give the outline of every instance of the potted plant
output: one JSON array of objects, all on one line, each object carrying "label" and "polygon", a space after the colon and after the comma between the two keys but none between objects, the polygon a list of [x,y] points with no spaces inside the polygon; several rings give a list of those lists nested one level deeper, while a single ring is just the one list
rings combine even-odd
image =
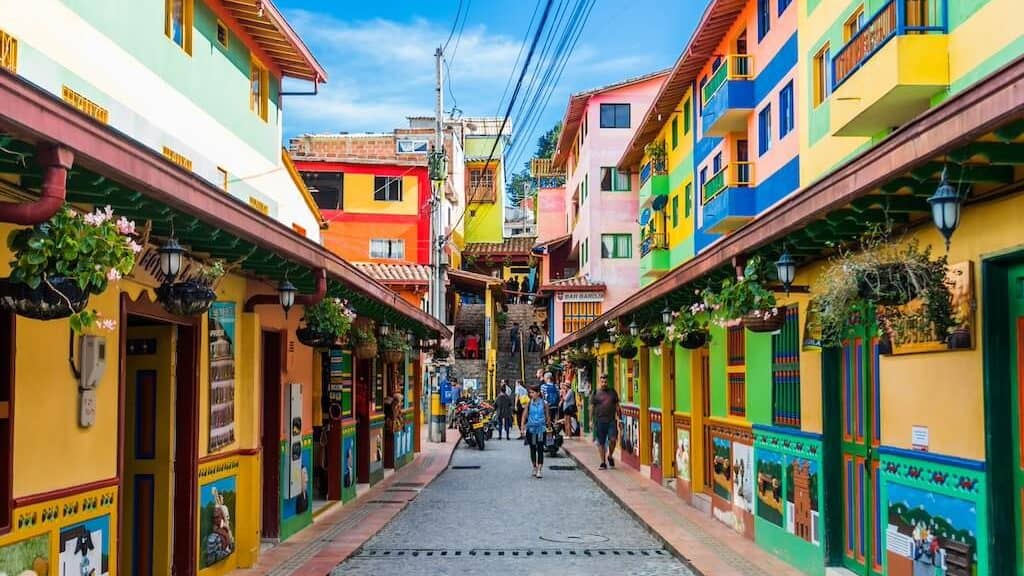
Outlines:
[{"label": "potted plant", "polygon": [[698,349],[704,346],[710,339],[708,328],[710,320],[710,315],[707,308],[703,302],[697,302],[690,306],[672,313],[673,321],[666,328],[666,335],[671,341],[678,342],[684,349]]},{"label": "potted plant", "polygon": [[306,326],[296,329],[296,335],[299,341],[308,346],[325,348],[334,345],[347,335],[356,316],[355,312],[348,306],[348,301],[337,298],[325,298],[319,302],[306,307],[302,319]]},{"label": "potted plant", "polygon": [[627,333],[623,332],[616,335],[615,340],[615,346],[619,356],[624,359],[631,359],[636,357],[638,350],[634,338]]},{"label": "potted plant", "polygon": [[432,354],[434,361],[441,361],[446,360],[451,356],[451,352],[447,345],[443,344],[437,344],[433,349]]},{"label": "potted plant", "polygon": [[350,331],[349,340],[353,347],[354,354],[357,359],[367,360],[376,357],[377,353],[377,340],[373,333],[372,328],[355,328]]},{"label": "potted plant", "polygon": [[771,333],[780,330],[785,320],[784,315],[779,312],[773,292],[761,285],[768,278],[767,265],[759,256],[754,256],[747,262],[742,278],[723,280],[718,292],[708,289],[703,292],[704,304],[711,312],[716,322],[721,325],[740,318],[747,329],[757,333]]},{"label": "potted plant", "polygon": [[378,341],[378,346],[381,350],[382,357],[386,363],[395,364],[402,362],[405,354],[410,348],[404,332],[397,330],[391,330],[386,334],[381,336]]},{"label": "potted plant", "polygon": [[578,366],[592,361],[595,359],[595,355],[591,352],[587,351],[577,347],[572,347],[568,353],[568,360],[573,364]]},{"label": "potted plant", "polygon": [[[875,227],[862,238],[860,249],[855,251],[840,250],[816,281],[813,289],[815,310],[820,320],[823,346],[839,346],[846,336],[850,326],[859,322],[861,311],[865,305],[873,306],[881,337],[891,344],[899,341],[900,330],[912,326],[929,326],[936,341],[946,341],[957,325],[950,294],[946,257],[932,259],[930,247],[922,248],[916,238],[901,242],[890,241],[888,229]],[[960,334],[955,345],[961,345],[963,341]],[[921,301],[909,305],[915,298]]]},{"label": "potted plant", "polygon": [[97,314],[85,310],[90,295],[102,293],[111,281],[116,281],[133,270],[136,256],[143,248],[135,240],[135,224],[123,217],[116,220],[110,207],[83,216],[66,204],[51,219],[32,227],[13,231],[8,238],[8,245],[13,253],[10,278],[0,280],[0,305],[16,314],[33,319],[48,320],[70,317],[73,329],[79,331],[94,324]]},{"label": "potted plant", "polygon": [[171,283],[166,281],[156,289],[157,299],[165,310],[173,314],[183,316],[192,316],[204,314],[216,299],[215,286],[224,275],[226,271],[222,260],[213,260],[207,263],[196,265],[189,270],[186,279]]},{"label": "potted plant", "polygon": [[506,326],[508,319],[508,313],[504,311],[498,311],[496,315],[496,322],[499,328],[503,328]]},{"label": "potted plant", "polygon": [[650,158],[652,174],[659,175],[663,175],[667,173],[667,169],[666,165],[667,155],[666,147],[664,141],[659,140],[646,145],[644,150],[646,155]]},{"label": "potted plant", "polygon": [[642,329],[639,336],[644,345],[652,348],[660,346],[666,335],[665,327],[660,324],[653,324]]}]

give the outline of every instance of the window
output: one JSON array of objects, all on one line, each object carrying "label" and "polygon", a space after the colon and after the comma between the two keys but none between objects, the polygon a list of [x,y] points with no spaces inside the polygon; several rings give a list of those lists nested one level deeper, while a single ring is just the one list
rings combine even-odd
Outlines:
[{"label": "window", "polygon": [[627,259],[632,257],[632,238],[631,234],[602,234],[601,239],[601,257],[607,259]]},{"label": "window", "polygon": [[767,35],[770,30],[770,23],[771,19],[770,10],[770,0],[758,0],[757,16],[758,32],[758,40],[760,41]]},{"label": "window", "polygon": [[630,128],[630,104],[600,104],[600,128]]},{"label": "window", "polygon": [[844,42],[849,42],[852,37],[863,27],[865,19],[865,15],[863,6],[859,6],[854,12],[846,21],[843,28],[844,34]]},{"label": "window", "polygon": [[495,196],[494,171],[489,169],[485,173],[482,168],[470,170],[470,177],[468,183],[470,188],[467,197],[469,203],[480,202],[487,202],[492,203],[496,200]]},{"label": "window", "polygon": [[827,42],[815,56],[813,62],[814,106],[818,106],[828,98],[831,92],[832,83],[831,80],[831,68],[830,47]]},{"label": "window", "polygon": [[165,35],[186,52],[191,55],[192,49],[193,5],[193,0],[165,0]]},{"label": "window", "polygon": [[250,74],[250,110],[256,113],[262,120],[267,121],[268,117],[269,101],[269,74],[267,70],[256,58],[251,59]]},{"label": "window", "polygon": [[318,172],[302,172],[300,174],[309,191],[321,210],[340,210],[344,208],[343,181],[344,173]]},{"label": "window", "polygon": [[679,218],[679,195],[674,195],[671,200],[672,218],[672,227],[674,228],[678,226]]},{"label": "window", "polygon": [[216,25],[216,37],[217,41],[223,48],[227,49],[229,46],[229,32],[227,27],[222,21],[218,19]]},{"label": "window", "polygon": [[793,82],[791,81],[779,92],[779,104],[780,108],[779,115],[779,131],[780,139],[784,137],[794,129],[794,89]]},{"label": "window", "polygon": [[707,176],[707,167],[705,166],[701,168],[700,173],[700,186],[703,187],[706,182]]},{"label": "window", "polygon": [[631,187],[630,176],[629,172],[621,172],[612,167],[601,167],[601,191],[630,191]]},{"label": "window", "polygon": [[671,146],[672,150],[676,150],[678,143],[678,116],[673,116],[671,127]]},{"label": "window", "polygon": [[691,101],[687,99],[683,107],[684,122],[683,123],[683,131],[684,135],[689,134],[691,127]]},{"label": "window", "polygon": [[767,104],[758,114],[758,122],[759,132],[758,136],[759,144],[759,156],[764,154],[771,148],[771,105]]},{"label": "window", "polygon": [[729,415],[745,417],[746,394],[745,387],[745,328],[741,325],[727,326],[727,368]]},{"label": "window", "polygon": [[589,257],[588,259],[589,254],[588,249],[588,239],[585,238],[581,244],[580,252],[581,256],[580,257],[580,266],[587,264]]},{"label": "window", "polygon": [[371,239],[370,246],[370,258],[379,259],[404,259],[405,255],[404,246],[404,240],[396,239]]},{"label": "window", "polygon": [[686,184],[684,191],[684,215],[687,219],[690,217],[692,208],[692,182]]},{"label": "window", "polygon": [[583,197],[584,200],[589,197],[589,174],[585,174],[581,182]]},{"label": "window", "polygon": [[563,333],[568,334],[583,328],[595,319],[601,315],[602,302],[563,302],[562,306],[563,318]]},{"label": "window", "polygon": [[373,197],[375,201],[397,202],[401,202],[403,197],[402,190],[402,181],[401,177],[382,176],[374,176],[374,192]]},{"label": "window", "polygon": [[223,168],[217,166],[217,169],[220,179],[222,190],[226,191],[228,190],[229,180],[228,172]]},{"label": "window", "polygon": [[775,425],[800,427],[800,375],[799,371],[800,343],[798,309],[795,304],[778,310],[785,315],[785,322],[780,332],[772,336],[772,418]]},{"label": "window", "polygon": [[778,0],[778,15],[781,17],[785,11],[792,2],[792,0]]},{"label": "window", "polygon": [[717,174],[722,168],[722,153],[720,152],[713,157],[712,166],[712,174]]}]

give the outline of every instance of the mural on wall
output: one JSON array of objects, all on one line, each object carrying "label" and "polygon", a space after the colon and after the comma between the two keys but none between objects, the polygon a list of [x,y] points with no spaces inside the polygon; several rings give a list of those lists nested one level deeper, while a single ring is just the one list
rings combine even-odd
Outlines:
[{"label": "mural on wall", "polygon": [[236,476],[230,476],[200,486],[200,567],[205,568],[225,559],[235,552],[235,539],[233,533],[233,525],[236,507]]},{"label": "mural on wall", "polygon": [[660,422],[651,422],[650,427],[651,464],[654,467],[662,467],[661,454],[661,436],[662,428]]},{"label": "mural on wall", "polygon": [[[297,486],[298,491],[296,496],[289,496],[290,480],[286,475],[282,477],[282,498],[284,499],[282,509],[282,519],[286,520],[295,516],[302,515],[310,511],[311,479],[309,473],[312,463],[312,441],[311,436],[303,436],[298,446],[298,465],[299,473]],[[286,474],[288,468],[292,467],[292,462],[284,461],[282,465],[283,469],[282,474]],[[293,443],[287,457],[291,458],[297,446]]]},{"label": "mural on wall", "polygon": [[[957,341],[957,348],[974,348],[975,300],[973,277],[973,267],[970,261],[948,264],[947,283],[951,296],[954,336]],[[892,330],[890,334],[893,346],[893,354],[901,354],[947,350],[951,347],[945,341],[935,341],[932,323],[917,316],[909,315],[905,318],[899,317],[892,321]],[[918,298],[902,307],[908,311],[918,310],[923,304],[923,298]]]},{"label": "mural on wall", "polygon": [[213,452],[233,443],[235,439],[234,433],[235,367],[234,351],[235,333],[235,302],[214,302],[208,312],[209,346],[210,413],[209,432],[209,451]]},{"label": "mural on wall", "polygon": [[816,545],[820,544],[818,531],[819,501],[819,476],[817,462],[801,458],[789,456],[786,460],[786,530],[790,533]]},{"label": "mural on wall", "polygon": [[731,500],[732,482],[732,453],[731,455],[732,442],[728,439],[715,436],[713,439],[713,485],[714,493],[725,500]]},{"label": "mural on wall", "polygon": [[761,518],[783,528],[783,505],[782,494],[783,472],[785,460],[781,454],[760,449],[757,453],[757,515]]},{"label": "mural on wall", "polygon": [[48,532],[40,535],[15,542],[0,548],[0,574],[6,574],[12,576],[48,576],[50,569],[50,538]]},{"label": "mural on wall", "polygon": [[681,480],[691,481],[690,468],[690,431],[686,429],[676,429],[676,474]]},{"label": "mural on wall", "polygon": [[735,442],[732,447],[733,453],[732,458],[733,464],[732,468],[734,492],[733,505],[737,508],[749,512],[753,511],[754,476],[752,446]]},{"label": "mural on wall", "polygon": [[887,486],[888,502],[888,523],[886,533],[886,541],[888,574],[892,576],[952,576],[977,574],[977,513],[974,502],[889,482]]},{"label": "mural on wall", "polygon": [[342,441],[342,488],[346,489],[354,487],[356,481],[354,464],[355,436],[345,436]]},{"label": "mural on wall", "polygon": [[624,414],[622,418],[622,433],[620,439],[620,447],[623,453],[626,453],[636,458],[639,457],[639,441],[638,417]]},{"label": "mural on wall", "polygon": [[58,552],[59,550],[59,576],[106,576],[109,572],[110,520],[109,514],[90,520],[61,528]]},{"label": "mural on wall", "polygon": [[384,448],[383,435],[383,430],[379,427],[375,427],[370,430],[369,456],[370,464],[370,471],[371,475],[383,471],[383,452]]}]

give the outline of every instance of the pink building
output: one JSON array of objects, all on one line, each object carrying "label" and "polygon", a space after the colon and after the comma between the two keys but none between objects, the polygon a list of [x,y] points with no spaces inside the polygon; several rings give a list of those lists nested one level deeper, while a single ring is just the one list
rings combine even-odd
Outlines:
[{"label": "pink building", "polygon": [[[547,247],[545,261],[546,284],[541,284],[541,292],[548,296],[549,336],[553,342],[580,328],[639,289],[640,252],[637,219],[639,181],[637,174],[620,173],[615,166],[669,73],[661,71],[571,96],[553,161],[553,168],[565,172],[565,186],[563,190],[564,222],[560,232],[553,230],[549,215],[543,216]],[[541,197],[541,210],[560,205],[554,199]]]}]

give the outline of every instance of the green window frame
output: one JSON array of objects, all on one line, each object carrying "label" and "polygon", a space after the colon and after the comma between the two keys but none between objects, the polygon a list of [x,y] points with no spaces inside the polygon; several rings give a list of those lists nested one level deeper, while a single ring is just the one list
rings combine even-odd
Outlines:
[{"label": "green window frame", "polygon": [[684,114],[683,131],[684,135],[689,133],[691,129],[691,100],[687,99],[683,106],[683,116]]},{"label": "green window frame", "polygon": [[671,128],[671,146],[674,151],[678,147],[678,116],[673,116]]},{"label": "green window frame", "polygon": [[671,200],[672,210],[672,227],[674,228],[678,226],[679,220],[679,195],[674,195]]},{"label": "green window frame", "polygon": [[686,184],[684,191],[684,215],[687,219],[690,217],[692,208],[692,182]]},{"label": "green window frame", "polygon": [[628,233],[624,234],[601,234],[601,257],[604,259],[627,259],[632,258],[632,235]]},{"label": "green window frame", "polygon": [[801,423],[800,386],[800,343],[798,306],[794,305],[779,308],[779,313],[784,314],[785,320],[782,330],[772,336],[772,423],[777,426],[799,428]]}]

